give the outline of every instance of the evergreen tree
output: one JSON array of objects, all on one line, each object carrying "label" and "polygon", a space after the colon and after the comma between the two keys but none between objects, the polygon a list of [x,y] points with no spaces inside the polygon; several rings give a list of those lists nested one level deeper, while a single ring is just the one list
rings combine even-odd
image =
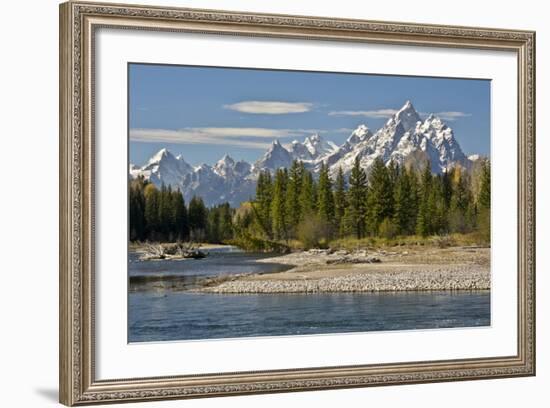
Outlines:
[{"label": "evergreen tree", "polygon": [[442,176],[437,176],[432,178],[432,184],[428,199],[428,206],[430,217],[430,234],[439,234],[448,232],[448,224],[447,209],[445,205],[443,182]]},{"label": "evergreen tree", "polygon": [[394,222],[398,234],[405,235],[414,234],[416,225],[417,210],[416,195],[416,183],[412,182],[412,177],[416,178],[414,173],[405,170],[401,171],[395,183],[394,194]]},{"label": "evergreen tree", "polygon": [[288,214],[289,234],[293,237],[295,236],[296,228],[301,219],[300,197],[302,182],[304,168],[303,163],[294,160],[289,173],[287,190],[286,195],[286,213]]},{"label": "evergreen tree", "polygon": [[172,211],[173,215],[174,233],[175,239],[179,241],[188,239],[189,235],[189,228],[188,221],[187,210],[183,196],[179,189],[174,192],[173,201],[173,206]]},{"label": "evergreen tree", "polygon": [[393,192],[397,183],[400,173],[401,173],[401,169],[397,163],[397,162],[392,159],[391,159],[388,168],[387,166],[387,171],[389,180],[390,190]]},{"label": "evergreen tree", "polygon": [[233,216],[233,212],[229,204],[230,203],[225,203],[220,206],[220,241],[223,242],[233,237],[233,221],[232,223]]},{"label": "evergreen tree", "polygon": [[372,165],[369,177],[367,200],[367,226],[372,234],[378,234],[380,224],[386,218],[393,219],[393,194],[392,183],[388,169],[384,164],[381,158],[376,158]]},{"label": "evergreen tree", "polygon": [[143,177],[141,176],[136,179],[131,181],[130,186],[129,196],[130,240],[133,241],[142,241],[146,239],[145,203],[144,189],[146,184]]},{"label": "evergreen tree", "polygon": [[215,207],[208,210],[207,237],[208,241],[214,243],[221,243],[220,236],[220,213],[216,207]]},{"label": "evergreen tree", "polygon": [[481,171],[480,180],[480,189],[478,199],[478,205],[480,209],[490,209],[491,203],[491,179],[490,164],[488,160],[484,160]]},{"label": "evergreen tree", "polygon": [[315,192],[314,181],[312,175],[309,171],[305,170],[302,174],[302,178],[301,189],[299,198],[300,216],[300,220],[303,221],[307,216],[312,214],[315,210]]},{"label": "evergreen tree", "polygon": [[270,172],[268,170],[260,172],[257,183],[256,192],[256,199],[253,208],[256,220],[262,230],[269,240],[272,238],[271,206],[273,195],[273,189],[272,180]]},{"label": "evergreen tree", "polygon": [[145,213],[146,229],[147,239],[154,240],[158,240],[159,212],[159,192],[153,184],[148,184],[145,188],[144,192],[145,202]]},{"label": "evergreen tree", "polygon": [[172,195],[171,186],[167,186],[163,183],[160,190],[159,194],[158,213],[158,219],[159,225],[158,227],[159,239],[163,241],[171,241],[172,239],[170,232],[171,232],[171,216],[172,218],[171,203]]},{"label": "evergreen tree", "polygon": [[449,224],[452,232],[457,232],[464,233],[469,231],[472,223],[472,213],[471,206],[473,205],[472,200],[472,195],[469,186],[469,180],[465,171],[458,168],[455,170],[453,182],[453,190],[450,204],[449,215]]},{"label": "evergreen tree", "polygon": [[477,202],[477,219],[476,221],[477,227],[482,237],[485,241],[490,242],[491,234],[490,205],[491,207],[491,185],[490,162],[486,159],[482,165],[480,180],[480,189]]},{"label": "evergreen tree", "polygon": [[276,173],[273,189],[273,197],[271,205],[271,212],[272,228],[275,239],[279,239],[288,240],[288,220],[285,203],[286,199],[287,178],[288,178],[286,169],[278,169]]},{"label": "evergreen tree", "polygon": [[348,201],[349,209],[347,217],[347,224],[359,239],[365,237],[365,210],[367,187],[367,177],[364,171],[361,167],[359,158],[356,157],[350,176],[349,182]]},{"label": "evergreen tree", "polygon": [[432,216],[429,201],[432,183],[431,165],[427,161],[421,175],[420,180],[418,203],[418,210],[416,227],[416,231],[418,235],[426,236],[430,234],[432,230],[431,225],[431,218]]},{"label": "evergreen tree", "polygon": [[340,236],[343,234],[343,222],[345,211],[347,207],[346,196],[346,183],[343,171],[341,167],[339,168],[335,184],[334,200],[335,208],[335,228]]},{"label": "evergreen tree", "polygon": [[200,241],[204,239],[206,234],[207,224],[207,210],[201,197],[194,196],[191,200],[189,204],[188,212],[188,216],[190,232],[190,236],[192,240]]},{"label": "evergreen tree", "polygon": [[452,196],[453,190],[453,186],[452,181],[454,177],[455,171],[454,167],[446,170],[442,176],[442,188],[444,200],[446,208],[449,208]]},{"label": "evergreen tree", "polygon": [[328,167],[322,162],[319,177],[317,204],[318,212],[322,223],[331,224],[334,220],[334,199],[332,189],[332,183],[329,174]]}]

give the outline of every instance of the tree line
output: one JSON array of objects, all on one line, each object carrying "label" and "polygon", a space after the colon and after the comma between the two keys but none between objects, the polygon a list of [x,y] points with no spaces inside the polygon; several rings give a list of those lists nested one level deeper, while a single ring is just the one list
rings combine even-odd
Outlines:
[{"label": "tree line", "polygon": [[211,242],[218,243],[233,237],[232,217],[234,210],[226,203],[208,209],[200,197],[193,197],[187,206],[180,189],[173,190],[170,186],[161,185],[160,189],[140,176],[130,182],[129,195],[130,241],[150,241],[167,242],[184,241]]},{"label": "tree line", "polygon": [[430,164],[426,163],[420,171],[401,167],[392,161],[387,167],[379,157],[374,162],[368,175],[356,159],[348,179],[339,168],[334,181],[330,176],[328,167],[322,163],[317,181],[301,162],[295,161],[289,169],[278,169],[273,177],[269,171],[262,172],[258,179],[255,199],[248,208],[254,217],[248,217],[248,228],[270,240],[288,241],[296,238],[307,246],[315,245],[322,241],[353,236],[359,239],[370,236],[390,238],[397,236],[416,235],[426,236],[435,234],[480,232],[485,240],[489,240],[490,178],[490,164],[484,160],[476,171],[468,171],[457,166],[440,175],[432,174]]},{"label": "tree line", "polygon": [[480,161],[471,171],[457,166],[441,174],[432,174],[429,162],[417,169],[403,167],[392,161],[387,167],[379,157],[373,163],[368,176],[357,158],[348,178],[339,168],[334,179],[323,162],[317,178],[299,161],[294,161],[289,169],[279,168],[273,175],[268,171],[259,172],[254,200],[242,203],[238,209],[232,209],[227,202],[207,209],[201,197],[193,197],[187,206],[181,192],[165,186],[158,188],[141,177],[131,181],[129,198],[130,216],[130,239],[134,241],[187,241],[226,242],[244,237],[258,241],[285,242],[298,239],[307,248],[338,238],[392,237],[412,235],[428,236],[438,234],[478,232],[482,240],[489,241],[490,231],[490,164],[488,160]]}]

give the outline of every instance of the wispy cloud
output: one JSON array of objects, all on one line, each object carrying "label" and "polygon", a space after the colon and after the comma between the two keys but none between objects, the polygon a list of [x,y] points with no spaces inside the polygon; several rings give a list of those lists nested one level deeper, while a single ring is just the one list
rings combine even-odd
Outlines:
[{"label": "wispy cloud", "polygon": [[313,104],[306,102],[293,102],[271,101],[243,101],[237,103],[224,105],[225,110],[226,109],[237,111],[242,113],[257,114],[266,114],[275,115],[295,113],[302,113],[307,112],[313,109]]},{"label": "wispy cloud", "polygon": [[[396,114],[399,111],[396,109],[380,109],[376,110],[368,110],[364,111],[358,110],[332,111],[328,113],[331,116],[358,116],[375,119],[383,119],[388,118]],[[461,118],[473,116],[469,113],[457,111],[445,111],[443,112],[438,112],[432,113],[436,116],[444,120],[450,121],[454,121]],[[423,112],[418,112],[422,116],[427,116],[431,113]]]},{"label": "wispy cloud", "polygon": [[315,133],[315,129],[284,129],[262,128],[216,127],[199,127],[197,128],[185,128],[176,130],[166,129],[142,129],[138,128],[130,130],[130,140],[136,142],[159,143],[194,144],[223,145],[228,145],[246,148],[265,148],[269,146],[274,139],[294,137],[303,137],[308,134]]},{"label": "wispy cloud", "polygon": [[[461,118],[468,117],[472,116],[472,114],[458,111],[449,111],[445,112],[438,112],[434,113],[434,115],[444,120],[450,121],[454,121]],[[423,113],[421,114],[425,115],[429,114]]]},{"label": "wispy cloud", "polygon": [[331,116],[359,116],[378,119],[381,118],[386,118],[391,116],[398,112],[396,109],[379,109],[377,110],[369,110],[365,111],[357,110],[333,111],[330,111],[328,114]]}]

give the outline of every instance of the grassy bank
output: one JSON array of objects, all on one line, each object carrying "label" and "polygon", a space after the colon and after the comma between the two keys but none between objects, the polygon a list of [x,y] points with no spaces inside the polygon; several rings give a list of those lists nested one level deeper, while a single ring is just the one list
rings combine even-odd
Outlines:
[{"label": "grassy bank", "polygon": [[349,250],[375,248],[381,248],[405,246],[416,246],[438,248],[443,248],[463,246],[474,246],[489,247],[490,245],[487,241],[483,239],[481,235],[476,233],[464,234],[455,233],[447,235],[437,235],[424,237],[416,235],[391,238],[371,237],[361,239],[349,238],[338,239],[330,242],[330,248],[338,250],[340,249]]}]

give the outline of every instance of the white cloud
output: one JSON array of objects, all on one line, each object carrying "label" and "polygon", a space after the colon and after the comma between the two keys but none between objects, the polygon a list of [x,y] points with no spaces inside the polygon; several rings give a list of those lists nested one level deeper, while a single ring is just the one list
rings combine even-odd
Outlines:
[{"label": "white cloud", "polygon": [[242,101],[242,102],[226,105],[224,105],[224,108],[244,113],[255,114],[269,114],[274,115],[294,113],[303,113],[312,110],[314,104],[305,102],[292,102],[270,101]]},{"label": "white cloud", "polygon": [[361,116],[365,117],[378,119],[391,117],[393,115],[398,112],[398,110],[392,109],[377,109],[379,110],[355,111],[351,110],[345,111],[333,111],[329,112],[329,116]]},{"label": "white cloud", "polygon": [[137,142],[162,143],[193,144],[228,145],[249,148],[268,148],[272,140],[280,138],[299,137],[316,132],[311,129],[283,129],[261,128],[216,127],[202,127],[200,128],[185,128],[177,130],[163,129],[142,129],[138,128],[130,130],[130,140]]},{"label": "white cloud", "polygon": [[[347,111],[333,111],[329,112],[329,115],[334,116],[359,116],[376,119],[383,119],[388,118],[392,116],[399,111],[395,109],[377,109],[379,110],[358,111],[351,110]],[[469,113],[457,111],[443,111],[445,112],[440,112],[432,113],[436,116],[444,120],[450,121],[454,121],[461,118],[473,116]],[[418,112],[422,116],[428,116],[430,113],[422,112]]]},{"label": "white cloud", "polygon": [[469,113],[462,112],[456,111],[448,111],[446,112],[440,112],[434,113],[434,116],[436,116],[444,120],[450,121],[454,121],[461,118],[473,116]]}]

